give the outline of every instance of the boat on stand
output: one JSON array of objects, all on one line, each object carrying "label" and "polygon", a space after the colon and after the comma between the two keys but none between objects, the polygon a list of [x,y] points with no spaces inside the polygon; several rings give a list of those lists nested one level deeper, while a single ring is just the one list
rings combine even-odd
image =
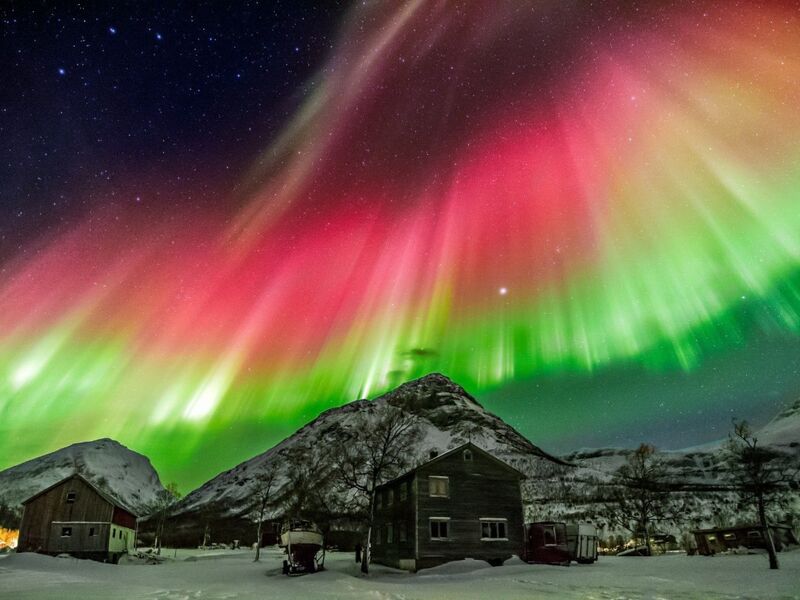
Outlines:
[{"label": "boat on stand", "polygon": [[283,573],[288,575],[299,573],[313,573],[324,568],[324,550],[323,537],[318,527],[308,520],[293,519],[284,523],[281,530],[280,545],[286,552],[286,558],[283,562]]}]

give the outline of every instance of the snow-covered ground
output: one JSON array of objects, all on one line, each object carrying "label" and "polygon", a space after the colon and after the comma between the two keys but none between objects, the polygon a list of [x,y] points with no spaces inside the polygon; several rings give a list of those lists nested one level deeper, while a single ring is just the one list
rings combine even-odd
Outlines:
[{"label": "snow-covered ground", "polygon": [[[10,555],[0,559],[0,597],[20,599],[105,599],[117,597],[144,599],[180,599],[311,598],[405,600],[429,598],[436,599],[596,599],[632,600],[647,599],[800,599],[800,551],[780,554],[781,571],[769,571],[765,555],[740,555],[705,557],[672,555],[649,558],[602,557],[595,565],[562,567],[525,564],[515,559],[496,569],[478,561],[459,561],[413,575],[375,565],[369,577],[361,577],[351,554],[328,553],[326,571],[311,575],[288,577],[280,574],[281,554],[271,548],[262,554],[262,562],[254,564],[252,551],[178,551],[176,559],[157,565],[110,565],[67,558],[54,558],[32,554]],[[163,555],[173,557],[176,553],[166,550]]]}]

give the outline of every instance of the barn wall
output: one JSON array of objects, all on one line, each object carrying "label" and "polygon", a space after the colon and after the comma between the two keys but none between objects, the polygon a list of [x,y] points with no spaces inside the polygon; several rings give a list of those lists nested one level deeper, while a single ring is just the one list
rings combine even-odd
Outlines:
[{"label": "barn wall", "polygon": [[[102,552],[106,551],[108,547],[109,524],[100,522],[96,523],[79,522],[57,521],[50,524],[49,541],[44,550],[48,552],[61,553]],[[63,528],[71,528],[71,535],[67,537],[62,535]]]},{"label": "barn wall", "polygon": [[[96,523],[110,521],[113,507],[89,485],[79,478],[72,478],[64,481],[26,504],[21,525],[18,552],[28,551],[61,552],[65,542],[61,537],[61,527],[58,528],[58,536],[53,535],[54,529],[50,526],[54,522],[91,522]],[[75,502],[67,503],[68,492],[75,492]]]}]

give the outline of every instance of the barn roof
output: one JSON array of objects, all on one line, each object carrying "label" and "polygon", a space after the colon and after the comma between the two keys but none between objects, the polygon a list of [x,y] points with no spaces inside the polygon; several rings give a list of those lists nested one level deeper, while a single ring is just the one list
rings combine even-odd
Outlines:
[{"label": "barn roof", "polygon": [[376,487],[379,488],[388,486],[401,479],[423,468],[449,457],[458,452],[468,449],[475,451],[485,456],[502,468],[514,474],[521,479],[527,478],[522,472],[503,461],[482,448],[470,442],[461,445],[435,457],[409,470],[397,477]]},{"label": "barn roof", "polygon": [[100,488],[94,483],[89,480],[84,476],[77,472],[61,479],[31,496],[21,503],[25,505],[42,495],[57,487],[70,479],[79,479],[90,487],[105,500],[116,507],[126,511],[135,517],[140,516],[120,500]]}]

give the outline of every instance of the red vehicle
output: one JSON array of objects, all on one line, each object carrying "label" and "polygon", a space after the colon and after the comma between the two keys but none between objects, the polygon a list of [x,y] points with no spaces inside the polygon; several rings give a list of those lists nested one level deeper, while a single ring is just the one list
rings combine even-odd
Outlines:
[{"label": "red vehicle", "polygon": [[525,547],[522,559],[529,563],[536,563],[569,566],[571,558],[568,545],[566,524],[561,522],[538,522],[525,525]]}]

